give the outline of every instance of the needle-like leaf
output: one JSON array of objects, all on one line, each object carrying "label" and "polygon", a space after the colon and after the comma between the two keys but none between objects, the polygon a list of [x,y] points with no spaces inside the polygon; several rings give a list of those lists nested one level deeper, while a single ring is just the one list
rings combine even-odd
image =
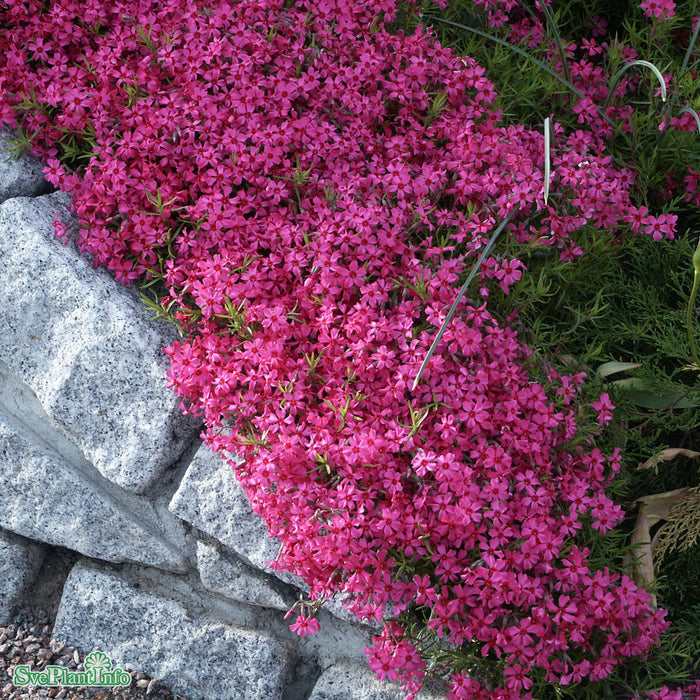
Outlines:
[{"label": "needle-like leaf", "polygon": [[474,277],[485,259],[493,247],[501,232],[510,221],[518,208],[514,208],[496,229],[481,254],[466,280],[462,286],[454,302],[440,328],[428,352],[425,357],[413,384],[412,389],[415,389],[424,371],[447,327],[454,316],[459,303],[466,293]]}]

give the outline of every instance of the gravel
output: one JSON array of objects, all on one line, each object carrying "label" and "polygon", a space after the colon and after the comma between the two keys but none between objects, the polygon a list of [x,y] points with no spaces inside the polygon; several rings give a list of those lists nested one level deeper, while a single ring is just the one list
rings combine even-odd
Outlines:
[{"label": "gravel", "polygon": [[39,698],[55,698],[59,700],[82,700],[90,698],[96,700],[187,700],[182,696],[175,694],[165,685],[141,673],[123,669],[131,675],[131,682],[129,686],[111,688],[99,687],[51,687],[33,686],[17,687],[12,684],[12,670],[19,664],[29,664],[31,671],[39,671],[48,665],[63,666],[71,670],[82,671],[84,657],[74,648],[51,638],[51,618],[47,612],[37,608],[21,607],[7,626],[0,626],[0,699],[5,700],[21,700]]},{"label": "gravel", "polygon": [[80,654],[77,649],[52,638],[52,631],[66,577],[80,556],[76,553],[60,547],[51,547],[48,552],[41,570],[34,584],[28,591],[9,623],[4,626],[0,625],[0,700],[28,700],[38,698],[55,698],[62,700],[188,700],[182,696],[175,694],[164,684],[142,673],[121,667],[131,675],[130,686],[109,688],[103,687],[61,687],[31,686],[17,687],[12,684],[12,670],[18,665],[28,664],[31,671],[40,671],[47,665],[63,666],[73,671],[84,670],[83,662],[88,652]]}]

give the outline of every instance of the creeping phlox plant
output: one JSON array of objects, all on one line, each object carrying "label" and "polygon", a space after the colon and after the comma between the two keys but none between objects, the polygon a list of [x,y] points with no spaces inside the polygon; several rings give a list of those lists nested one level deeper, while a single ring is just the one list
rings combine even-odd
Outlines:
[{"label": "creeping phlox plant", "polygon": [[[531,688],[603,680],[624,660],[645,655],[667,626],[663,612],[627,575],[589,567],[587,549],[572,542],[584,526],[607,533],[624,515],[603,491],[619,467],[619,453],[602,454],[591,437],[611,418],[608,395],[588,406],[578,398],[583,375],[566,376],[536,358],[477,292],[465,297],[415,388],[417,371],[463,280],[494,228],[508,219],[507,234],[519,242],[573,261],[580,253],[576,232],[588,225],[672,238],[673,217],[653,216],[629,198],[634,176],[605,155],[604,133],[555,127],[560,142],[551,155],[551,195],[544,201],[544,137],[541,131],[502,124],[494,88],[478,64],[441,47],[429,30],[393,31],[398,8],[392,0],[227,1],[169,0],[0,0],[0,116],[46,164],[46,178],[72,195],[80,248],[126,283],[137,279],[157,292],[156,306],[179,325],[183,337],[168,348],[170,380],[186,411],[204,418],[208,445],[230,458],[237,477],[282,548],[274,566],[302,576],[312,591],[293,626],[300,634],[314,633],[318,605],[337,594],[357,617],[385,623],[366,654],[378,677],[399,680],[410,695],[432,676],[445,680],[450,698],[531,698]],[[527,272],[521,260],[491,256],[481,272],[506,292]]]}]

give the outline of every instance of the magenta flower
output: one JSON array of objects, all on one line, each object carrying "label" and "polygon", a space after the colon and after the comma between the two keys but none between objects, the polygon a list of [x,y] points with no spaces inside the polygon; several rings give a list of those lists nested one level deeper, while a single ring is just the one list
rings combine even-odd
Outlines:
[{"label": "magenta flower", "polygon": [[314,617],[308,617],[302,614],[301,614],[296,617],[296,622],[290,625],[290,629],[302,637],[306,636],[310,636],[320,630],[320,626],[317,619]]},{"label": "magenta flower", "polygon": [[647,17],[651,19],[660,19],[667,20],[672,18],[675,14],[676,3],[672,0],[642,0],[640,5]]},{"label": "magenta flower", "polygon": [[[606,456],[590,445],[570,446],[586,419],[577,404],[583,375],[563,376],[540,367],[512,326],[493,315],[483,298],[464,298],[417,387],[412,388],[418,369],[464,278],[496,225],[518,208],[508,231],[519,243],[548,247],[567,261],[582,254],[576,238],[583,227],[600,226],[671,238],[676,222],[672,215],[653,216],[632,203],[633,176],[613,165],[603,146],[606,124],[596,108],[606,98],[604,75],[588,58],[571,62],[572,79],[586,96],[574,106],[582,129],[560,136],[552,158],[552,180],[567,206],[543,205],[543,132],[503,122],[483,67],[442,47],[426,28],[407,35],[389,32],[395,0],[216,3],[204,11],[198,2],[9,0],[0,6],[3,49],[0,53],[0,120],[36,134],[34,152],[45,160],[47,178],[69,192],[81,225],[77,244],[122,281],[163,278],[162,306],[173,309],[184,336],[167,348],[169,381],[188,413],[202,418],[209,447],[244,460],[232,466],[253,507],[283,546],[273,566],[297,573],[308,585],[314,602],[340,592],[357,617],[386,622],[368,653],[371,668],[415,694],[426,678],[425,648],[391,617],[421,606],[430,643],[473,645],[483,656],[504,660],[503,687],[490,689],[461,673],[451,673],[450,698],[527,698],[535,674],[561,683],[605,677],[623,660],[646,652],[667,624],[643,591],[612,572],[591,572],[588,551],[570,545],[586,521],[605,533],[623,514],[604,492],[619,467],[619,453]],[[520,259],[494,256],[484,264],[481,289],[498,283],[506,294],[526,271]],[[67,134],[89,153],[79,173],[69,173],[58,156]],[[517,4],[480,1],[490,24],[508,26]],[[303,637],[320,629],[308,606],[290,627]],[[527,20],[512,27],[528,43],[543,41],[542,27]],[[593,404],[601,427],[611,419],[613,408],[606,394]],[[44,109],[16,110],[31,88]],[[150,44],[138,30],[152,25]]]}]

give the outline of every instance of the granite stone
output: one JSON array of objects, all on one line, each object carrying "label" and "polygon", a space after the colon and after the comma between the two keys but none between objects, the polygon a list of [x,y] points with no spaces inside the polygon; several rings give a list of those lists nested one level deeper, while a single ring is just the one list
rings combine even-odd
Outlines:
[{"label": "granite stone", "polygon": [[108,479],[127,490],[140,493],[149,489],[198,433],[201,423],[181,414],[179,400],[167,386],[166,370],[169,362],[161,350],[168,342],[135,298],[103,270],[96,270],[70,245],[64,245],[54,237],[53,222],[56,211],[68,218],[68,196],[62,192],[34,198],[15,198],[0,204],[0,297],[4,302],[0,321],[0,359],[18,379],[30,387],[59,429],[78,445],[84,455]]},{"label": "granite stone", "polygon": [[285,687],[290,683],[295,661],[294,650],[265,631],[245,629],[202,615],[193,616],[181,601],[164,597],[143,587],[137,588],[117,572],[90,563],[79,563],[73,569],[66,582],[53,633],[55,638],[75,646],[86,653],[96,646],[110,657],[113,663],[122,668],[136,668],[170,685],[174,691],[192,700],[211,700],[219,698],[229,700],[283,700]]},{"label": "granite stone", "polygon": [[0,133],[0,203],[15,197],[28,197],[38,195],[47,192],[50,186],[43,177],[43,166],[39,160],[27,154],[19,154],[12,140],[13,136],[9,131],[3,130]]},{"label": "granite stone", "polygon": [[122,491],[105,479],[65,443],[57,445],[63,454],[43,440],[40,434],[31,430],[21,419],[7,411],[7,406],[0,404],[0,526],[34,540],[65,547],[89,556],[113,562],[139,562],[169,570],[185,571],[190,568],[189,558],[183,546],[184,533],[177,530],[182,526],[176,519],[164,523],[149,499]]},{"label": "granite stone", "polygon": [[197,565],[202,583],[208,590],[234,600],[257,606],[286,611],[292,606],[298,597],[294,589],[275,578],[245,563],[232,552],[228,553],[220,546],[200,540],[197,545]]},{"label": "granite stone", "polygon": [[206,446],[201,446],[190,464],[170,504],[171,512],[213,537],[235,552],[247,562],[259,568],[267,570],[266,562],[274,560],[279,550],[280,544],[278,540],[269,537],[263,519],[254,513],[243,489],[237,481],[230,465]]},{"label": "granite stone", "polygon": [[5,624],[8,620],[14,608],[35,578],[42,564],[47,548],[46,546],[19,536],[13,533],[0,529],[0,625]]}]

